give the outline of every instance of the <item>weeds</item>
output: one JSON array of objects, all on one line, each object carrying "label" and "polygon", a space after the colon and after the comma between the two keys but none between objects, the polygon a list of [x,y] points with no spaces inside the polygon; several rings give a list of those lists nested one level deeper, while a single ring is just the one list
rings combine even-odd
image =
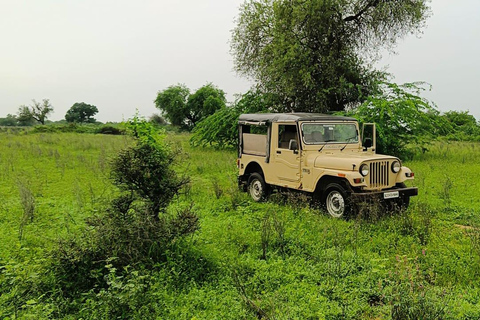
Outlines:
[{"label": "weeds", "polygon": [[[173,197],[174,203],[155,220],[140,194],[116,190],[104,170],[109,170],[109,159],[121,148],[135,143],[125,137],[44,133],[42,139],[33,134],[0,136],[1,199],[0,214],[1,237],[0,274],[0,318],[35,319],[64,318],[118,318],[141,319],[146,317],[168,319],[186,318],[207,319],[397,319],[402,318],[435,319],[479,319],[479,284],[480,238],[478,213],[477,177],[480,172],[476,163],[480,149],[457,145],[441,150],[448,160],[442,159],[435,145],[419,159],[409,163],[423,187],[406,212],[389,213],[382,204],[361,206],[359,215],[346,220],[335,220],[304,207],[306,201],[297,195],[274,194],[269,202],[253,203],[246,193],[238,191],[234,165],[235,153],[200,149],[188,149],[190,166],[180,162],[175,165],[193,175],[190,189]],[[21,243],[17,236],[19,216],[24,210],[19,200],[20,190],[19,179],[34,196],[35,204],[33,224],[29,219]],[[444,161],[454,162],[449,173],[452,186],[449,190],[451,211],[443,210],[447,203],[437,193],[445,182]],[[189,148],[187,135],[170,135],[166,140]],[[79,211],[76,199],[82,189],[83,209]],[[216,180],[222,193],[218,198],[212,178]],[[450,226],[461,222],[464,226],[461,231]],[[42,153],[35,151],[34,144],[39,144]],[[77,161],[82,153],[86,162]]]},{"label": "weeds", "polygon": [[[385,281],[385,285],[380,285],[383,292],[383,297],[390,306],[392,320],[414,320],[419,319],[432,320],[443,319],[446,314],[446,309],[448,297],[444,291],[438,292],[430,285],[434,276],[431,271],[422,271],[418,258],[413,259],[409,259],[405,256],[401,257],[397,256],[394,270]],[[425,277],[428,277],[428,282]]]},{"label": "weeds", "polygon": [[34,218],[35,209],[36,203],[35,199],[27,182],[19,180],[18,185],[21,203],[23,209],[23,213],[22,218],[20,223],[19,234],[19,240],[22,241],[23,237],[25,226],[29,223],[33,222]]},{"label": "weeds", "polygon": [[216,199],[220,199],[224,193],[222,188],[219,182],[219,179],[215,177],[212,181],[212,185]]},{"label": "weeds", "polygon": [[451,196],[451,191],[454,185],[452,180],[449,176],[445,175],[445,177],[443,181],[442,187],[439,193],[439,197],[443,200],[445,206],[448,208],[451,206],[451,201],[452,203]]}]

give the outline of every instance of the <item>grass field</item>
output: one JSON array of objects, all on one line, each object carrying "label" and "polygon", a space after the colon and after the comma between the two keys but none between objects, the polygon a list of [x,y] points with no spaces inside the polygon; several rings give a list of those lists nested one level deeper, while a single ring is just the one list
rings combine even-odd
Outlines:
[{"label": "grass field", "polygon": [[174,212],[191,205],[200,218],[200,230],[188,238],[174,251],[166,253],[167,260],[151,269],[134,266],[127,270],[116,270],[105,260],[106,284],[73,297],[65,297],[48,268],[51,251],[62,237],[73,236],[85,228],[85,218],[102,213],[117,191],[109,179],[109,161],[122,148],[130,143],[127,137],[69,133],[15,134],[1,133],[0,138],[0,272],[0,319],[66,318],[70,319],[325,319],[480,319],[480,198],[478,194],[480,170],[480,144],[438,142],[406,164],[415,171],[414,185],[419,186],[419,196],[412,200],[412,206],[407,212],[391,216],[371,210],[369,217],[335,220],[309,205],[301,196],[275,195],[266,203],[254,203],[236,187],[236,151],[190,148],[187,134],[169,134],[168,139],[174,148],[182,148],[181,161],[175,169],[190,176],[192,182],[171,205],[169,211]]}]

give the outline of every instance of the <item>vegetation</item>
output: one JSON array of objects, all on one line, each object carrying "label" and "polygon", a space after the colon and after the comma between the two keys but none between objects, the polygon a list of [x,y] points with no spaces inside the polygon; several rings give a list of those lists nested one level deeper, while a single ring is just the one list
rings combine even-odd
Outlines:
[{"label": "vegetation", "polygon": [[79,103],[75,103],[67,112],[65,116],[65,120],[70,123],[93,123],[96,121],[93,117],[98,113],[98,109],[96,106],[87,104],[83,102]]},{"label": "vegetation", "polygon": [[299,111],[315,112],[340,111],[347,107],[356,106],[377,90],[377,81],[385,78],[386,74],[373,69],[371,62],[378,58],[382,49],[393,48],[397,42],[408,34],[420,32],[429,14],[428,0],[414,1],[392,1],[334,0],[330,1],[320,0],[295,1],[277,0],[248,0],[241,6],[240,13],[232,38],[232,51],[237,72],[254,80],[262,91],[278,95],[281,101],[282,112]]},{"label": "vegetation", "polygon": [[[188,134],[168,134],[159,141],[170,141],[170,150],[183,159],[172,164],[175,172],[190,176],[191,182],[183,192],[173,197],[158,221],[147,214],[150,201],[135,190],[117,188],[109,174],[117,157],[127,150],[135,150],[140,142],[129,135],[115,136],[52,132],[19,134],[5,132],[0,135],[1,198],[0,218],[0,318],[73,319],[123,318],[136,319],[154,318],[173,319],[271,319],[312,318],[345,319],[475,319],[479,317],[480,290],[479,199],[477,195],[479,169],[476,162],[480,154],[480,144],[473,142],[435,142],[426,153],[418,152],[405,164],[414,170],[420,194],[412,202],[411,208],[403,214],[388,216],[370,206],[350,220],[335,220],[313,207],[301,196],[275,194],[268,203],[254,203],[236,188],[235,152],[208,148],[190,148]],[[180,221],[189,221],[194,228],[181,228]],[[177,237],[171,238],[171,230],[178,230]]]},{"label": "vegetation", "polygon": [[271,106],[276,104],[275,97],[272,95],[263,94],[258,91],[250,91],[240,96],[231,107],[223,108],[199,122],[192,132],[191,143],[195,146],[200,146],[213,145],[221,148],[235,146],[238,138],[238,127],[237,122],[240,114],[245,113],[265,112],[271,110]]},{"label": "vegetation", "polygon": [[[429,101],[421,96],[421,92],[429,88],[426,83],[406,83],[401,85],[385,82],[378,85],[378,93],[368,97],[359,107],[336,113],[357,118],[360,123],[377,123],[377,152],[380,153],[398,156],[403,159],[411,158],[416,152],[428,150],[430,143],[435,140],[474,141],[480,141],[480,125],[473,116],[466,112],[451,111],[441,114],[433,102]],[[238,133],[237,122],[239,115],[243,113],[270,112],[274,111],[278,102],[275,95],[269,95],[256,91],[249,91],[237,99],[233,106],[222,109],[198,123],[191,138],[191,145],[196,146],[214,146],[220,148],[230,148],[236,146]]]},{"label": "vegetation", "polygon": [[164,90],[158,92],[155,102],[156,107],[163,111],[165,116],[172,124],[189,130],[193,129],[198,122],[212,114],[216,111],[225,107],[226,101],[224,92],[210,83],[198,89],[195,93],[191,94],[189,89],[184,85],[180,84],[171,86]]},{"label": "vegetation", "polygon": [[433,139],[451,132],[453,127],[442,117],[434,104],[420,96],[421,91],[424,90],[425,83],[408,83],[401,85],[390,83],[384,83],[380,88],[382,92],[374,96],[370,96],[360,107],[341,113],[355,117],[364,123],[377,123],[377,153],[394,155],[404,158],[412,157],[412,148],[425,148]]},{"label": "vegetation", "polygon": [[43,99],[42,103],[32,100],[33,104],[29,106],[23,105],[19,107],[17,118],[18,122],[22,125],[31,125],[32,122],[35,121],[39,122],[41,125],[44,125],[47,118],[54,110],[49,101],[49,99]]}]

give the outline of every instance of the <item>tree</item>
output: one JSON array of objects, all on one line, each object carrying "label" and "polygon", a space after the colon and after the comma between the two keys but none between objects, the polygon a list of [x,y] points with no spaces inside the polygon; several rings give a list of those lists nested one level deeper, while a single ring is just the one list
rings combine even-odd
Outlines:
[{"label": "tree", "polygon": [[96,106],[88,104],[82,102],[80,103],[75,103],[67,112],[65,116],[66,121],[72,123],[72,122],[81,123],[94,123],[96,120],[92,117],[99,112]]},{"label": "tree", "polygon": [[283,101],[283,111],[325,112],[331,110],[342,110],[346,107],[357,106],[369,96],[378,92],[378,80],[385,80],[386,74],[373,69],[371,63],[379,58],[381,48],[392,49],[398,40],[410,33],[419,33],[429,14],[428,0],[399,0],[395,1],[381,0],[248,0],[241,6],[240,13],[233,31],[231,48],[237,72],[256,81],[259,88],[267,92],[278,94]]},{"label": "tree", "polygon": [[8,115],[4,118],[0,118],[0,126],[17,126],[18,124],[18,120],[16,116],[17,115],[7,114]]},{"label": "tree", "polygon": [[225,93],[214,85],[210,83],[197,90],[194,94],[190,94],[190,90],[185,85],[179,84],[158,92],[155,102],[156,107],[160,109],[168,120],[174,125],[182,127],[190,130],[194,128],[197,123],[201,120],[212,114],[217,110],[224,107],[226,102]]},{"label": "tree", "polygon": [[44,125],[48,115],[52,113],[54,110],[49,101],[49,99],[43,99],[41,103],[32,99],[33,105],[27,106],[23,105],[19,107],[18,114],[18,121],[24,125],[29,125],[32,121],[32,119]]},{"label": "tree", "polygon": [[265,111],[271,111],[272,106],[276,106],[278,103],[277,97],[273,95],[264,94],[258,91],[250,91],[238,97],[233,106],[219,109],[213,114],[207,117],[198,123],[193,130],[193,134],[189,142],[194,146],[204,146],[209,145],[221,148],[236,146],[238,138],[238,117],[243,113],[253,113]]},{"label": "tree", "polygon": [[161,110],[172,125],[180,126],[184,126],[185,124],[187,106],[187,99],[190,94],[190,90],[183,84],[178,84],[176,85],[170,86],[166,89],[158,92],[156,100],[154,102],[157,108]]},{"label": "tree", "polygon": [[17,114],[17,120],[19,125],[22,126],[29,126],[33,125],[35,120],[34,120],[31,112],[28,106],[23,105],[19,107]]},{"label": "tree", "polygon": [[449,131],[451,127],[441,116],[435,105],[426,99],[421,97],[420,94],[424,89],[424,83],[408,83],[401,85],[390,83],[384,83],[380,85],[381,93],[369,97],[362,105],[355,109],[342,114],[355,117],[362,123],[376,123],[377,135],[377,152],[383,154],[389,154],[405,158],[409,158],[412,154],[408,147],[417,146],[424,147],[434,138],[440,135],[445,134]]},{"label": "tree", "polygon": [[188,97],[186,117],[188,120],[189,127],[192,128],[197,124],[197,122],[205,118],[214,113],[218,110],[225,107],[226,102],[225,93],[220,89],[216,87],[211,83],[210,83],[200,88],[193,94]]}]

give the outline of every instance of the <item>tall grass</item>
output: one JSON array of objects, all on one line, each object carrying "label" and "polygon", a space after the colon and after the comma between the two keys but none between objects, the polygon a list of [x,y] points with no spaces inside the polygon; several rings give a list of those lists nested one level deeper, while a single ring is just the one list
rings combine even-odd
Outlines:
[{"label": "tall grass", "polygon": [[[400,214],[386,215],[364,207],[365,218],[336,220],[308,204],[306,199],[293,195],[275,196],[265,203],[254,203],[236,187],[235,151],[190,148],[187,134],[170,134],[168,140],[182,150],[182,162],[175,166],[178,171],[191,177],[191,188],[175,199],[167,211],[173,215],[191,205],[200,218],[200,231],[184,241],[183,250],[168,252],[166,260],[152,268],[128,267],[127,272],[115,270],[109,261],[104,261],[105,286],[68,298],[62,298],[48,269],[48,248],[53,247],[59,235],[70,233],[74,237],[84,226],[84,218],[102,210],[115,191],[109,180],[109,158],[129,142],[124,137],[44,133],[23,135],[0,134],[0,176],[3,182],[0,188],[0,227],[4,230],[0,236],[0,318],[72,318],[251,319],[474,319],[480,318],[480,259],[478,233],[480,200],[477,194],[478,186],[480,145],[469,143],[455,144],[441,143],[431,146],[429,152],[417,156],[406,164],[414,170],[420,193],[409,210]],[[18,181],[24,181],[24,196],[29,202],[28,189],[35,202],[34,219],[25,224],[22,241],[17,237],[20,223],[27,207],[23,206]]]}]

